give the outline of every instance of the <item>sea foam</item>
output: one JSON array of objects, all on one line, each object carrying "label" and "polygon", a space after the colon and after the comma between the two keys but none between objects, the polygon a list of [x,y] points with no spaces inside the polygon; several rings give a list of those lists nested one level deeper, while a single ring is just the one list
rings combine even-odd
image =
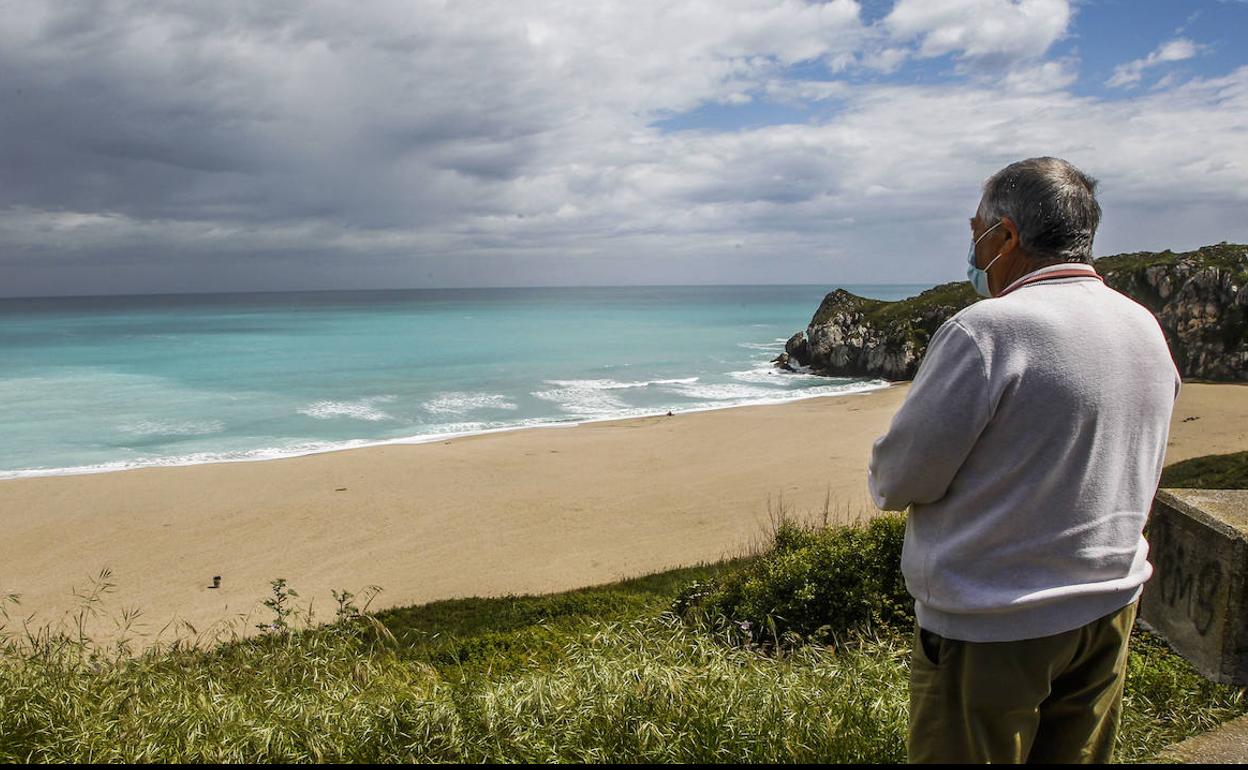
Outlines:
[{"label": "sea foam", "polygon": [[789,388],[798,385],[827,382],[828,377],[814,374],[809,368],[793,364],[795,371],[791,372],[777,368],[770,364],[746,370],[729,371],[729,376],[735,380],[746,383],[774,385]]},{"label": "sea foam", "polygon": [[752,350],[770,352],[776,352],[783,351],[785,346],[785,341],[776,341],[778,342],[763,343],[745,342],[737,343],[737,347]]},{"label": "sea foam", "polygon": [[391,415],[377,408],[372,404],[393,401],[394,396],[378,396],[352,401],[318,401],[296,410],[300,413],[318,419],[324,420],[342,417],[373,422],[395,419]]},{"label": "sea foam", "polygon": [[518,408],[517,404],[500,394],[461,392],[444,392],[422,404],[423,409],[434,414],[462,414],[481,409],[497,409],[514,410]]},{"label": "sea foam", "polygon": [[623,382],[609,379],[544,380],[544,383],[564,388],[584,390],[609,390],[639,388],[655,385],[678,384],[695,382],[700,378],[694,377]]},{"label": "sea foam", "polygon": [[632,381],[621,381],[605,379],[544,380],[544,384],[553,385],[554,388],[531,392],[534,397],[556,403],[562,411],[572,415],[622,417],[654,412],[653,408],[644,408],[628,404],[617,392],[654,386],[669,387],[687,387],[697,382],[699,377],[690,377]]},{"label": "sea foam", "polygon": [[549,384],[556,384],[556,388],[532,392],[533,397],[555,403],[563,412],[576,415],[594,415],[617,412],[625,409],[629,406],[621,399],[596,383],[601,381],[545,381]]},{"label": "sea foam", "polygon": [[706,383],[704,384],[691,384],[670,386],[672,390],[687,398],[719,400],[729,400],[771,398],[784,395],[783,391],[773,388],[762,386],[737,383]]}]

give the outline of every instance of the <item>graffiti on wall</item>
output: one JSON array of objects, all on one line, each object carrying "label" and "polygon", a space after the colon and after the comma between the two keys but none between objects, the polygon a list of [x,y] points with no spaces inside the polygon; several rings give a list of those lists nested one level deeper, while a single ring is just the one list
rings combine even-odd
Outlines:
[{"label": "graffiti on wall", "polygon": [[1222,588],[1226,581],[1222,564],[1215,558],[1192,547],[1195,543],[1175,532],[1171,522],[1161,519],[1150,524],[1149,539],[1156,555],[1154,561],[1160,599],[1166,606],[1184,615],[1193,625],[1199,635],[1205,637],[1218,619],[1222,602],[1218,601]]}]

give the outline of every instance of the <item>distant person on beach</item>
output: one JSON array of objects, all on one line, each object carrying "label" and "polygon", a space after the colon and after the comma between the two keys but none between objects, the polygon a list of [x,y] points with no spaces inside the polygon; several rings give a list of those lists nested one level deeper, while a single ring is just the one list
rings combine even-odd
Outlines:
[{"label": "distant person on beach", "polygon": [[936,331],[903,404],[872,451],[868,490],[881,510],[909,510],[902,560],[906,586],[915,599],[916,624],[911,661],[908,755],[910,762],[1109,762],[1118,729],[1129,636],[1142,586],[1152,573],[1142,532],[1162,470],[1172,409],[1182,383],[1160,328],[1150,311],[1105,285],[1091,264],[1093,239],[1101,216],[1093,179],[1062,159],[1043,157],[1013,163],[989,178],[971,225],[968,277],[980,295],[993,298],[960,310]]}]

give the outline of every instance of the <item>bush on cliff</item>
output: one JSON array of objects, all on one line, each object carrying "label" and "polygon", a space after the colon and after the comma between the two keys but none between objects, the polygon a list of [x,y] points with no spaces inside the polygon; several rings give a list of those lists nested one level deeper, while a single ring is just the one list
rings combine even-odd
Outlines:
[{"label": "bush on cliff", "polygon": [[899,565],[905,529],[904,515],[882,515],[863,525],[819,526],[781,520],[769,548],[739,570],[706,581],[689,583],[678,596],[672,610],[683,617],[738,628],[752,645],[789,647],[808,641],[831,644],[851,633],[879,627],[907,626],[913,622],[913,601],[907,592]]}]

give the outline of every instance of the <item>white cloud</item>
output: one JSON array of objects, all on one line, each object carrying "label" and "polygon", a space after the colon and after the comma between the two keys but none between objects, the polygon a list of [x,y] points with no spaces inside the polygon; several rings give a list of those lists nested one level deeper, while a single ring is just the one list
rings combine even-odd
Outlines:
[{"label": "white cloud", "polygon": [[1146,57],[1122,64],[1116,67],[1112,76],[1106,83],[1109,87],[1117,87],[1132,86],[1139,83],[1145,70],[1166,63],[1186,60],[1194,57],[1201,51],[1201,46],[1186,38],[1176,38],[1161,45]]},{"label": "white cloud", "polygon": [[895,37],[906,40],[919,39],[918,56],[927,57],[955,54],[964,59],[1008,64],[1041,56],[1064,35],[1072,17],[1069,0],[899,0],[883,22]]},{"label": "white cloud", "polygon": [[845,96],[850,93],[851,88],[847,83],[839,81],[778,79],[769,80],[762,88],[762,92],[771,100],[783,103],[805,105]]},{"label": "white cloud", "polygon": [[1037,92],[1054,91],[1064,89],[1075,83],[1078,77],[1077,62],[1072,59],[1045,61],[1034,65],[1019,67],[1007,73],[1002,83],[1007,90],[1019,92]]},{"label": "white cloud", "polygon": [[909,50],[903,47],[881,47],[880,49],[865,51],[862,60],[863,67],[885,73],[895,72],[906,60],[910,54]]}]

